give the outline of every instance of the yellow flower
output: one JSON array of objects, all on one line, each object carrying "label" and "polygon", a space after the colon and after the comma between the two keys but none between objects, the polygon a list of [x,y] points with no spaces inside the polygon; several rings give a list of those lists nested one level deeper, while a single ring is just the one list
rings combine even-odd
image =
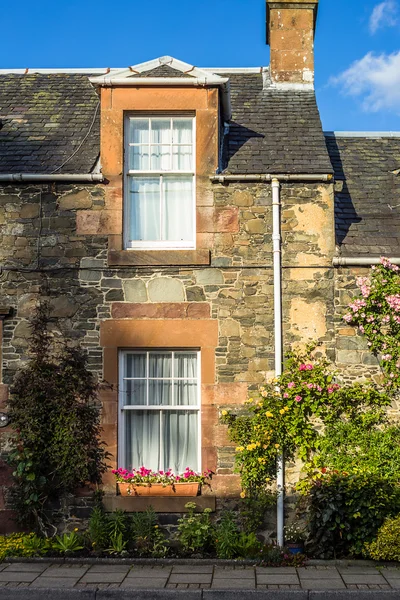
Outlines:
[{"label": "yellow flower", "polygon": [[74,528],[74,532],[78,532],[78,528]]},{"label": "yellow flower", "polygon": [[263,449],[267,449],[268,446],[264,444],[263,447]]},{"label": "yellow flower", "polygon": [[264,414],[269,418],[273,417],[273,413],[272,413],[268,411]]},{"label": "yellow flower", "polygon": [[223,410],[221,414],[223,415],[221,416],[225,416],[229,413],[225,410]]},{"label": "yellow flower", "polygon": [[244,448],[243,446],[239,446],[235,448],[236,452],[241,452],[245,449]]},{"label": "yellow flower", "polygon": [[281,446],[279,444],[275,444],[275,448],[279,449],[278,448]]},{"label": "yellow flower", "polygon": [[246,492],[244,491],[243,490],[240,494],[241,499],[242,498],[245,498],[246,496]]},{"label": "yellow flower", "polygon": [[268,477],[264,480],[267,482],[271,481],[270,480],[270,478]]},{"label": "yellow flower", "polygon": [[284,409],[285,411],[289,411],[290,410],[288,406],[285,406]]},{"label": "yellow flower", "polygon": [[280,409],[280,411],[279,411],[281,415],[284,415],[285,414],[285,410],[284,409]]}]

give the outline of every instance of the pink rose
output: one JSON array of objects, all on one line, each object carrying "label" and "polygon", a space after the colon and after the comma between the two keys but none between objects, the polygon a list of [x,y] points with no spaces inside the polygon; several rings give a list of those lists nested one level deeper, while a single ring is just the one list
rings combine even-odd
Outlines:
[{"label": "pink rose", "polygon": [[300,402],[302,399],[302,397],[298,395],[295,397],[295,401],[298,402]]},{"label": "pink rose", "polygon": [[295,383],[293,382],[289,382],[288,384],[288,388],[293,388],[295,387]]}]

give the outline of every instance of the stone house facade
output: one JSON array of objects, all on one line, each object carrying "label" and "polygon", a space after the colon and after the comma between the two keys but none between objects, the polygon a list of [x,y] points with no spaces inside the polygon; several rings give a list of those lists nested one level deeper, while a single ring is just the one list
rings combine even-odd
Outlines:
[{"label": "stone house facade", "polygon": [[[240,482],[233,470],[234,450],[219,419],[220,410],[244,403],[250,391],[275,373],[273,237],[272,182],[279,183],[283,348],[314,339],[322,343],[326,353],[349,378],[379,375],[379,367],[354,329],[343,324],[342,314],[355,289],[355,278],[384,254],[400,261],[400,135],[323,133],[314,91],[313,41],[319,0],[267,0],[267,30],[272,59],[268,69],[199,69],[167,56],[123,70],[0,72],[0,288],[1,360],[0,411],[7,413],[8,390],[16,371],[27,362],[28,321],[39,299],[47,297],[63,329],[87,349],[91,369],[112,386],[101,392],[103,433],[114,466],[139,466],[146,459],[163,469],[170,459],[177,469],[188,466],[215,471],[211,492],[198,498],[199,506],[215,508],[217,498],[238,497]],[[143,510],[145,499],[118,497],[111,472],[104,477],[105,504],[111,509]],[[0,466],[0,532],[10,530],[12,516],[6,501],[9,474],[4,462]],[[157,511],[176,513],[184,510],[184,498],[151,500]],[[0,429],[0,453],[5,456],[11,427]]]}]

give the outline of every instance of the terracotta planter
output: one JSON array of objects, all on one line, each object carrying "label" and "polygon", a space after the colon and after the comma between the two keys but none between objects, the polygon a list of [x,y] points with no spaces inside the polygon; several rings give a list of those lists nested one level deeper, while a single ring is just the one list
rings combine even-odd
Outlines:
[{"label": "terracotta planter", "polygon": [[172,485],[163,486],[162,484],[138,485],[127,483],[122,483],[118,482],[119,491],[121,496],[127,496],[131,497],[138,496],[174,496],[178,497],[187,496],[197,496],[199,492],[199,483],[195,483],[185,482]]},{"label": "terracotta planter", "polygon": [[295,542],[297,543],[291,542],[293,543],[286,543],[285,545],[291,554],[304,554],[304,542]]}]

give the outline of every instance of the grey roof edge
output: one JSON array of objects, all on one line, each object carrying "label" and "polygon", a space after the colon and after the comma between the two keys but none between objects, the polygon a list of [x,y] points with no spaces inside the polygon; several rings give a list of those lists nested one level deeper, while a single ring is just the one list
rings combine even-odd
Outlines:
[{"label": "grey roof edge", "polygon": [[[97,68],[27,68],[5,69],[0,69],[0,75],[17,74],[78,74],[107,74],[125,70],[127,67]],[[269,70],[269,67],[260,66],[262,67],[197,67],[200,69],[208,72],[219,73],[246,74],[257,73],[261,73]]]},{"label": "grey roof edge", "polygon": [[323,131],[325,137],[348,138],[400,138],[400,131]]}]

